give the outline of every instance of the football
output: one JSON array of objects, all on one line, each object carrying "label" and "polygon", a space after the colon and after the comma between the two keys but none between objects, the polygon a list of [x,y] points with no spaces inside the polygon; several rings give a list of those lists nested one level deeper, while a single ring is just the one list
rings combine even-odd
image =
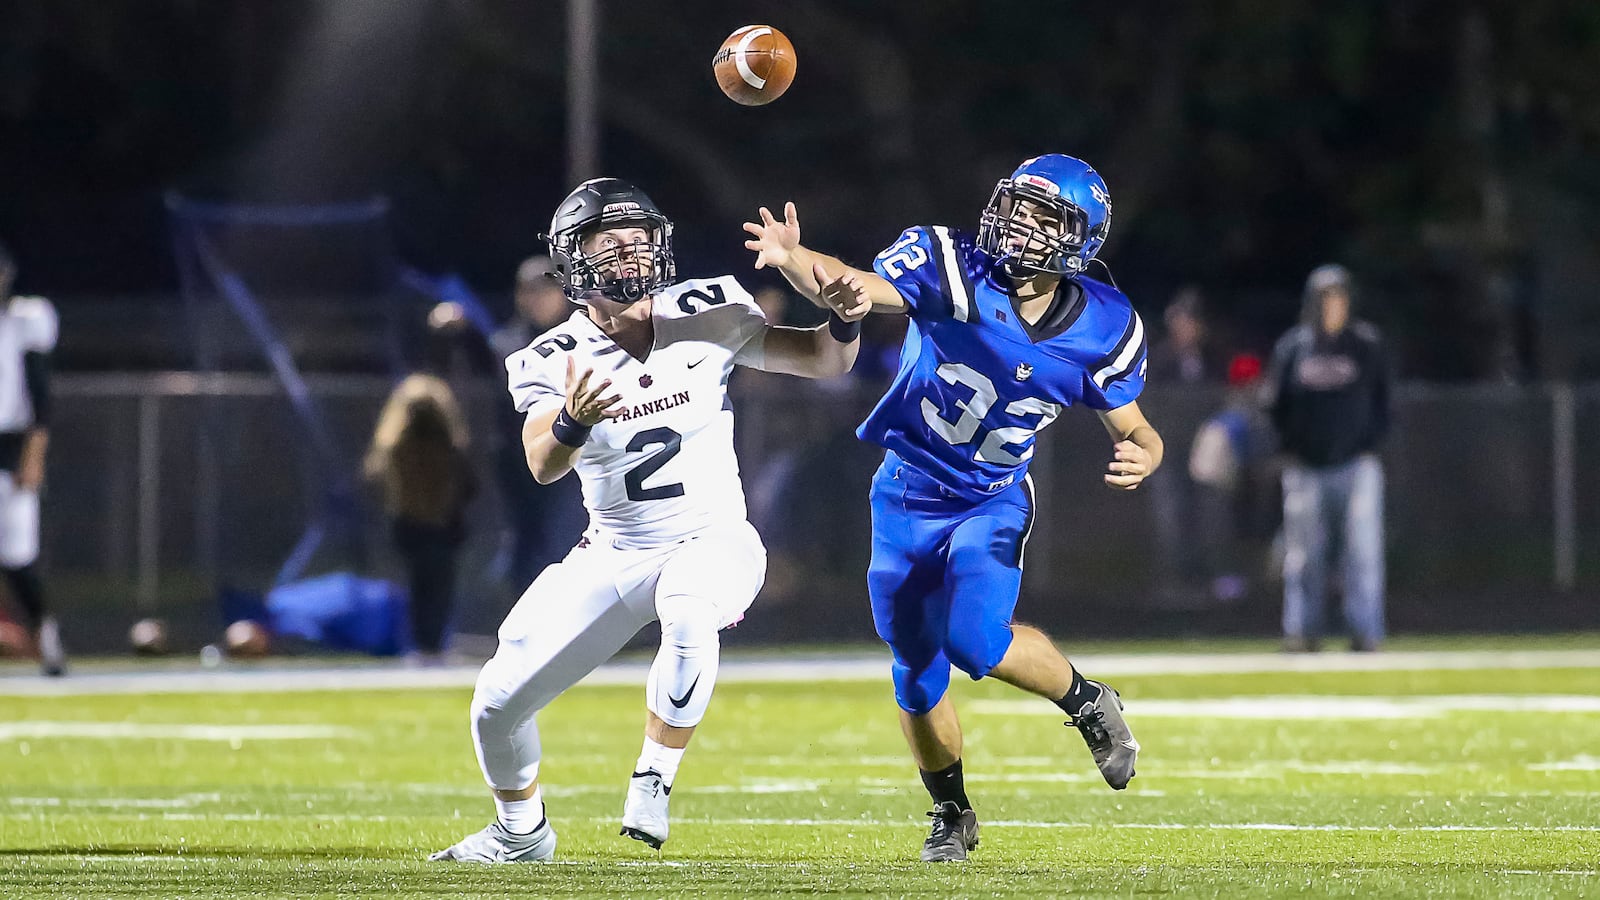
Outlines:
[{"label": "football", "polygon": [[158,619],[147,618],[138,621],[131,628],[129,634],[130,647],[138,655],[154,656],[163,655],[168,652],[167,630],[164,622]]},{"label": "football", "polygon": [[781,96],[793,82],[797,61],[793,45],[782,32],[768,25],[746,25],[736,30],[726,38],[714,57],[713,64],[714,73],[721,90],[731,99],[745,106],[757,106],[769,103]]},{"label": "football", "polygon": [[270,634],[259,622],[249,619],[236,621],[227,627],[224,638],[227,655],[236,658],[258,658],[267,655],[270,649]]}]

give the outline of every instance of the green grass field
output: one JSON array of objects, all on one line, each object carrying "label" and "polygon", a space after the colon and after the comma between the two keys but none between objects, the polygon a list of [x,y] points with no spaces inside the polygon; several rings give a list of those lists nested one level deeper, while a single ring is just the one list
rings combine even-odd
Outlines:
[{"label": "green grass field", "polygon": [[467,740],[467,689],[0,697],[0,897],[744,897],[804,894],[846,896],[1600,897],[1600,668],[1501,669],[1115,676],[1144,751],[1132,788],[1114,793],[1101,782],[1081,742],[1050,706],[997,684],[961,681],[955,689],[966,729],[968,785],[985,830],[969,864],[930,866],[916,861],[929,802],[905,756],[887,682],[724,683],[673,791],[673,837],[660,854],[617,835],[623,789],[641,738],[642,690],[611,686],[576,688],[541,715],[547,807],[561,838],[558,863],[483,868],[425,862],[425,855],[484,825],[492,814]]}]

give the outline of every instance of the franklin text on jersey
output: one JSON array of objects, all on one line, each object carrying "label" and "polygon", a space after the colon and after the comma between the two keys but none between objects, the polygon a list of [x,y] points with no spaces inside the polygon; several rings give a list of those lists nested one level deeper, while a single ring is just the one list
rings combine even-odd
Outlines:
[{"label": "franklin text on jersey", "polygon": [[578,372],[592,367],[596,379],[611,378],[624,414],[595,426],[575,463],[596,533],[622,548],[655,546],[685,539],[716,525],[743,521],[747,513],[732,442],[733,414],[727,395],[727,380],[734,364],[759,362],[765,320],[752,298],[732,276],[684,281],[657,294],[651,302],[655,342],[646,359],[637,360],[615,343],[581,310],[506,359],[509,389],[519,412],[546,412],[564,401],[567,359],[574,358]]}]

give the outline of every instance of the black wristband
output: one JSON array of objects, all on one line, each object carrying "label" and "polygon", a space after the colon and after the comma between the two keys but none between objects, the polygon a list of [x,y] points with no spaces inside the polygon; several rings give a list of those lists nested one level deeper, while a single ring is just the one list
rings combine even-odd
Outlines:
[{"label": "black wristband", "polygon": [[829,333],[836,341],[846,344],[852,343],[860,337],[862,329],[862,321],[847,322],[841,318],[834,312],[830,310],[827,324]]},{"label": "black wristband", "polygon": [[584,446],[593,426],[583,425],[571,418],[564,405],[551,425],[551,433],[558,442],[567,446],[576,448]]}]

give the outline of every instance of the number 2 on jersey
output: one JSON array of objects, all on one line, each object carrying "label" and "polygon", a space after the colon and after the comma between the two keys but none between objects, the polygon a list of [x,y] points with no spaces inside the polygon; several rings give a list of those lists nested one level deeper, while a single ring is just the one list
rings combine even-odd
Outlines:
[{"label": "number 2 on jersey", "polygon": [[659,449],[634,467],[623,478],[629,500],[640,501],[667,499],[684,496],[685,492],[682,482],[650,487],[644,487],[643,481],[654,474],[678,454],[681,444],[681,434],[667,427],[657,427],[638,432],[624,448],[629,452],[641,452],[652,445],[661,445]]},{"label": "number 2 on jersey", "polygon": [[916,231],[907,231],[898,241],[879,254],[878,259],[891,278],[899,278],[906,271],[915,270],[928,261],[929,257],[924,249],[916,244],[917,236]]}]

